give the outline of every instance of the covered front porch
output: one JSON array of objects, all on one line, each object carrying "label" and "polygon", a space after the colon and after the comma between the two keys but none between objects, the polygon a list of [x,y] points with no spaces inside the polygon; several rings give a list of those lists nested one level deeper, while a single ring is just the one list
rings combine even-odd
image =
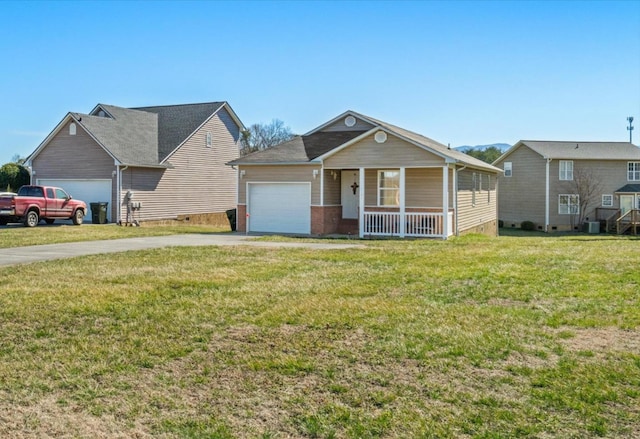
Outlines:
[{"label": "covered front porch", "polygon": [[[608,233],[624,234],[629,233],[637,235],[640,228],[640,184],[629,184],[615,191],[615,198],[619,207],[602,207],[596,208],[596,219],[601,223],[601,229]],[[614,200],[611,199],[612,205]]]},{"label": "covered front porch", "polygon": [[358,234],[359,238],[370,237],[420,237],[445,239],[455,233],[455,172],[448,166],[411,168],[407,167],[391,168],[324,169],[323,194],[323,206],[336,206],[335,215],[339,215],[336,232],[341,233]]}]

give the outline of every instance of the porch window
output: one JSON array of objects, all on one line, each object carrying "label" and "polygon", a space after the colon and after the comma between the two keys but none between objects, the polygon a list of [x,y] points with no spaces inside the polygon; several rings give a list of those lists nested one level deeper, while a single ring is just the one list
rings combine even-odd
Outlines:
[{"label": "porch window", "polygon": [[382,170],[378,172],[378,206],[399,206],[399,197],[400,175],[400,171]]},{"label": "porch window", "polygon": [[559,214],[564,215],[577,214],[579,210],[579,195],[575,194],[560,194],[559,197]]},{"label": "porch window", "polygon": [[640,162],[628,162],[628,181],[640,181]]},{"label": "porch window", "polygon": [[573,180],[573,161],[567,160],[560,160],[559,163],[559,179],[562,180]]},{"label": "porch window", "polygon": [[613,207],[613,195],[609,194],[603,194],[602,197],[602,207]]}]

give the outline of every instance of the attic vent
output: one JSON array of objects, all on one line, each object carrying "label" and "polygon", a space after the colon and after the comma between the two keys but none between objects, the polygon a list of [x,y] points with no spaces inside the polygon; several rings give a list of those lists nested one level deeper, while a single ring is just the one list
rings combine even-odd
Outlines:
[{"label": "attic vent", "polygon": [[76,134],[76,125],[75,123],[71,123],[69,126],[69,135],[75,136]]},{"label": "attic vent", "polygon": [[356,119],[352,116],[347,116],[344,121],[344,122],[347,127],[353,127],[356,123]]},{"label": "attic vent", "polygon": [[102,110],[101,109],[98,113],[98,117],[106,117],[106,113]]},{"label": "attic vent", "polygon": [[387,138],[387,134],[383,131],[378,131],[377,133],[376,131],[374,138],[377,143],[382,143],[386,142]]}]

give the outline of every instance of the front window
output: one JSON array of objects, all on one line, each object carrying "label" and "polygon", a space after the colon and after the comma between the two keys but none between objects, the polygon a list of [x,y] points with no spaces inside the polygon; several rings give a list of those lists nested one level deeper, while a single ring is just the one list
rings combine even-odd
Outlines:
[{"label": "front window", "polygon": [[602,207],[613,207],[613,195],[609,194],[603,194],[602,197]]},{"label": "front window", "polygon": [[628,181],[640,181],[640,162],[628,162]]},{"label": "front window", "polygon": [[378,172],[378,206],[399,206],[399,195],[400,173],[399,171],[392,171],[387,170]]},{"label": "front window", "polygon": [[561,160],[559,162],[559,179],[562,180],[573,180],[573,161]]},{"label": "front window", "polygon": [[559,197],[559,214],[564,215],[577,214],[579,210],[579,195],[575,194],[560,194]]}]

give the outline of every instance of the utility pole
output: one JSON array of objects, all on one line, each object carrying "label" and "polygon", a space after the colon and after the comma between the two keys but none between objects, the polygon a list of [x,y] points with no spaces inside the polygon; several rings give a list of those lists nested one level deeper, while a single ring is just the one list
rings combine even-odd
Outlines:
[{"label": "utility pole", "polygon": [[631,116],[627,118],[628,123],[629,121],[629,127],[628,125],[627,129],[629,132],[629,142],[632,143],[632,132],[634,128],[632,124],[634,119],[635,118]]}]

